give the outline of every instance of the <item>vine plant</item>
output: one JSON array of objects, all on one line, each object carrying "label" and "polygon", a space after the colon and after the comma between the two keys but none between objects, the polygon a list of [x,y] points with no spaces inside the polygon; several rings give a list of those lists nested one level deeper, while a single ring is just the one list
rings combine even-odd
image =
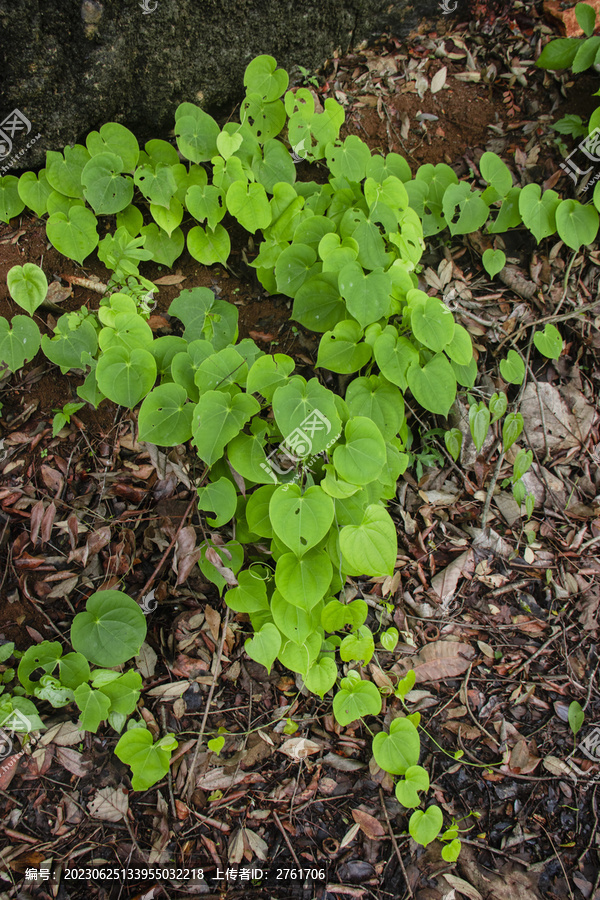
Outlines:
[{"label": "vine plant", "polygon": [[[405,393],[431,413],[446,417],[460,388],[472,390],[478,372],[470,337],[442,301],[419,290],[417,275],[425,237],[449,228],[453,236],[483,227],[495,234],[525,222],[539,240],[555,231],[573,248],[594,239],[598,212],[535,186],[513,187],[510,171],[495,154],[485,153],[479,166],[488,186],[483,192],[459,181],[449,165],[421,165],[414,179],[402,156],[373,154],[357,135],[339,139],[344,109],[330,98],[318,112],[310,90],[287,91],[288,77],[271,56],[261,56],[247,66],[240,122],[220,127],[204,110],[185,102],[176,111],[177,150],[164,140],[150,140],[141,151],[132,132],[113,122],[61,153],[48,151],[44,170],[0,178],[0,219],[7,221],[27,207],[46,219],[47,236],[58,251],[82,264],[94,249],[114,275],[97,311],[85,308],[60,316],[52,337],[42,336],[32,318],[49,288],[44,273],[35,265],[14,266],[7,278],[12,297],[29,315],[0,320],[0,359],[14,372],[41,349],[64,372],[75,369],[86,373],[79,397],[96,406],[105,398],[132,409],[139,403],[139,438],[163,447],[190,442],[208,470],[208,483],[198,488],[198,502],[212,528],[228,528],[232,537],[223,547],[206,540],[199,565],[234,612],[247,615],[255,632],[246,642],[247,654],[270,670],[275,660],[299,675],[306,689],[322,698],[337,685],[332,708],[340,726],[382,712],[382,695],[363,670],[376,651],[364,599],[344,600],[346,578],[392,576],[397,556],[396,527],[386,507],[409,460],[410,433],[405,417]],[[157,288],[137,271],[143,259],[171,266],[185,247],[202,264],[227,264],[231,243],[223,221],[227,212],[251,234],[263,234],[253,266],[264,289],[293,299],[292,319],[321,334],[316,368],[352,377],[342,399],[314,378],[294,374],[294,359],[284,354],[265,355],[251,339],[238,341],[237,310],[204,287],[183,290],[168,309],[181,324],[181,335],[155,338],[148,324],[148,295]],[[71,632],[75,653],[62,657],[58,643],[32,649],[44,673],[37,687],[28,679],[28,650],[19,667],[22,690],[53,702],[77,702],[87,729],[105,719],[120,731],[134,708],[141,685],[136,674],[109,671],[124,659],[95,657],[90,643],[83,645],[78,615]],[[430,781],[420,762],[419,713],[399,715],[372,740],[376,763],[399,779],[395,796],[411,813],[408,832],[425,846],[442,832],[443,814],[435,804],[419,810]],[[507,396],[495,394],[487,404],[471,396],[470,429],[479,451],[490,426],[503,417],[504,451],[519,438],[523,425],[519,412],[507,412]],[[136,727],[121,738],[115,751],[124,760],[152,755],[157,767],[134,775],[134,790],[161,778],[174,738],[153,744],[151,734]],[[328,182],[299,181],[289,146],[309,163],[326,160]],[[113,591],[96,593],[89,604],[134,614],[126,595]],[[520,383],[526,371],[520,355],[511,350],[501,372],[507,382]],[[535,339],[542,354],[560,355],[563,340],[548,330]],[[459,855],[456,826],[442,833],[448,861]],[[521,477],[532,460],[525,450],[515,471],[516,497],[525,499]],[[98,216],[116,215],[116,231],[98,239]],[[446,447],[456,460],[460,451],[460,431],[445,432]],[[393,651],[399,632],[391,628],[379,636],[382,648]],[[395,689],[403,702],[415,680],[411,672]],[[185,213],[197,221],[185,238],[180,226]],[[88,675],[86,658],[104,667]],[[145,226],[141,206],[147,208],[153,221]]]}]

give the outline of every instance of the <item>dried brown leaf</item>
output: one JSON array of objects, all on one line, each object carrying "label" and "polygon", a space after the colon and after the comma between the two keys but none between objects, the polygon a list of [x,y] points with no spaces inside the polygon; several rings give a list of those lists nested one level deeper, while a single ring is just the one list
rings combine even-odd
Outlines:
[{"label": "dried brown leaf", "polygon": [[360,809],[353,809],[352,814],[355,821],[367,837],[371,840],[377,840],[383,838],[386,834],[385,830],[378,819]]},{"label": "dried brown leaf", "polygon": [[102,788],[96,792],[93,799],[89,805],[89,811],[92,816],[104,821],[117,822],[126,817],[128,810],[128,794],[126,790],[122,785],[116,788],[108,787]]}]

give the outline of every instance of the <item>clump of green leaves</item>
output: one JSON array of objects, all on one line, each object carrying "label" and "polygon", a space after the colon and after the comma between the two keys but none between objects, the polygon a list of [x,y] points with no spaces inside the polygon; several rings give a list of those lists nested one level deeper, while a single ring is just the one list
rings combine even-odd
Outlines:
[{"label": "clump of green leaves", "polygon": [[[15,709],[28,720],[31,732],[45,728],[34,702],[22,695],[28,695],[57,709],[73,705],[79,709],[78,725],[82,730],[96,733],[103,722],[107,722],[119,734],[127,724],[130,729],[119,740],[115,752],[122,761],[129,763],[134,773],[132,783],[135,790],[147,789],[167,773],[171,750],[178,746],[175,737],[168,735],[155,744],[144,724],[128,721],[137,706],[142,686],[141,674],[133,670],[122,672],[115,670],[138,653],[146,634],[146,620],[138,605],[125,593],[115,590],[97,592],[88,598],[85,611],[76,615],[71,628],[71,641],[75,651],[64,654],[60,643],[45,641],[21,653],[17,673],[19,685],[0,699],[0,721],[5,721]],[[0,648],[0,661],[17,654],[12,644]],[[5,682],[13,679],[15,671],[9,669],[1,678]],[[91,669],[90,663],[100,667]]]},{"label": "clump of green leaves", "polygon": [[[448,228],[453,235],[480,229],[491,216],[490,234],[526,223],[539,238],[556,230],[570,246],[589,235],[591,220],[581,230],[576,206],[562,216],[553,192],[513,187],[509,168],[494,154],[483,154],[479,170],[489,186],[482,192],[460,182],[446,164],[421,166],[414,177],[402,156],[373,154],[357,135],[340,140],[344,109],[330,97],[319,112],[308,89],[288,90],[288,77],[271,56],[260,56],[248,65],[239,123],[220,125],[203,110],[186,101],[176,110],[175,135],[184,163],[170,143],[152,139],[141,150],[133,133],[113,122],[62,153],[48,152],[45,170],[0,180],[0,218],[19,214],[26,204],[46,218],[47,237],[60,252],[82,263],[94,249],[114,274],[97,311],[83,309],[60,316],[52,336],[40,337],[36,324],[22,315],[0,325],[0,356],[14,372],[39,349],[63,371],[84,371],[80,397],[96,406],[106,398],[129,409],[139,404],[139,438],[165,448],[190,441],[205,466],[207,482],[198,489],[198,505],[213,528],[230,527],[235,537],[220,546],[207,538],[198,564],[234,612],[248,615],[254,633],[246,642],[247,654],[270,670],[276,660],[299,676],[307,689],[322,698],[333,689],[333,713],[341,726],[382,711],[381,692],[360,671],[375,655],[375,641],[364,599],[346,600],[343,589],[348,577],[393,575],[397,554],[396,527],[386,507],[413,456],[421,466],[437,458],[427,442],[417,457],[405,416],[405,394],[429,412],[446,417],[460,388],[473,389],[478,372],[470,336],[442,301],[419,290],[417,275],[426,237]],[[227,214],[255,238],[258,253],[251,263],[264,289],[291,298],[293,320],[321,335],[316,367],[351,378],[343,397],[295,372],[295,361],[285,354],[266,355],[251,339],[238,340],[238,310],[201,286],[182,291],[168,308],[181,333],[155,338],[147,322],[153,284],[139,276],[139,263],[150,259],[169,268],[185,249],[203,265],[226,264],[230,251]],[[60,645],[42,644],[23,667],[23,690],[62,705],[75,702],[89,731],[105,720],[121,731],[140,693],[136,674],[111,671],[135,655],[145,634],[145,619],[135,603],[118,591],[95,594],[72,624],[73,654],[62,657]],[[378,764],[399,777],[397,798],[411,813],[409,833],[424,845],[441,832],[443,817],[438,806],[417,809],[430,782],[419,761],[419,716],[408,714],[377,735],[372,748]],[[132,727],[120,738],[116,754],[132,766],[134,789],[144,789],[167,773],[172,736],[155,743],[145,728]],[[8,274],[14,298],[31,316],[45,296],[45,280],[33,269],[17,267]],[[508,408],[499,396],[474,405],[469,421],[476,447]],[[328,172],[327,182],[300,181],[288,146],[310,163],[322,160]],[[510,351],[502,375],[513,384],[525,375],[521,357]],[[519,437],[518,413],[509,413],[503,423],[504,450]],[[455,826],[442,834],[447,859],[457,857]],[[448,451],[457,459],[462,436],[455,429],[444,434]],[[535,342],[540,352],[556,350],[556,336],[546,330]],[[99,239],[99,217],[116,214],[116,230]],[[390,628],[380,637],[383,650],[394,649],[399,632]],[[491,275],[505,263],[499,250],[484,260]],[[185,236],[180,226],[185,214],[196,222]],[[44,671],[38,684],[31,681],[31,664]],[[396,693],[402,700],[411,687],[406,678]],[[153,220],[145,226],[142,208]]]}]

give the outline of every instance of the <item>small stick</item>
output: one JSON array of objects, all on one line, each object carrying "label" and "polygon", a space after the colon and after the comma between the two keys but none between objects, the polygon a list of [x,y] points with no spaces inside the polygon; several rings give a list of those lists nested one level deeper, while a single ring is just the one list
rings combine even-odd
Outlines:
[{"label": "small stick", "polygon": [[[393,846],[404,878],[409,897],[413,897],[414,895],[409,882],[398,844],[392,829],[388,813],[386,806],[382,788],[379,787],[380,800]],[[328,885],[328,890],[330,889]]]},{"label": "small stick", "polygon": [[287,834],[275,810],[272,810],[272,814],[276,824],[280,831],[291,854],[296,864],[297,868],[301,869],[302,866],[295,852]]},{"label": "small stick", "polygon": [[72,286],[74,285],[84,287],[94,291],[103,295],[107,290],[107,285],[100,282],[97,282],[80,276],[64,275],[60,276]]},{"label": "small stick", "polygon": [[199,752],[208,717],[209,712],[219,672],[221,659],[228,625],[230,609],[227,607],[224,621],[222,627],[222,632],[219,646],[217,652],[213,677],[210,688],[199,733],[197,739],[196,746],[183,791],[184,796],[190,795],[193,781],[194,773]]}]

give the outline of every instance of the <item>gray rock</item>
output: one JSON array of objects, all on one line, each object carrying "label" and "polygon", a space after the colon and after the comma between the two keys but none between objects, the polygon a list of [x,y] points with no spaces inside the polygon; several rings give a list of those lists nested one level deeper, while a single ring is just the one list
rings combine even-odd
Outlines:
[{"label": "gray rock", "polygon": [[[289,71],[298,64],[314,72],[339,48],[343,52],[364,42],[371,43],[385,32],[402,37],[427,15],[440,16],[439,0],[419,0],[418,6],[411,0],[191,0],[95,0],[42,2],[38,0],[0,0],[0,175],[7,164],[10,171],[44,166],[46,149],[61,150],[67,144],[84,143],[87,133],[112,120],[128,126],[142,143],[153,137],[168,138],[174,123],[174,112],[181,101],[193,101],[213,114],[229,113],[232,105],[243,97],[243,69],[256,56],[267,52]],[[10,117],[15,109],[24,118]]]}]

